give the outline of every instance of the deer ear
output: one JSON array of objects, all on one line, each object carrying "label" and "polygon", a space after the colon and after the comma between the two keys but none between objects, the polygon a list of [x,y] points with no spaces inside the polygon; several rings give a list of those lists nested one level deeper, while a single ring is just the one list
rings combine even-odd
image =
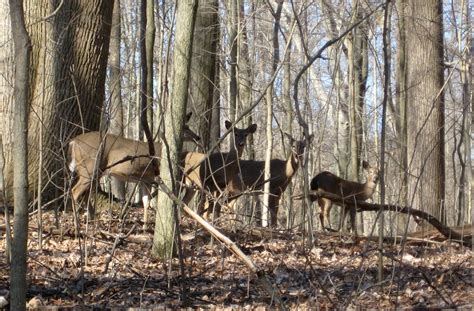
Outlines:
[{"label": "deer ear", "polygon": [[362,163],[363,167],[363,168],[367,170],[370,166],[368,162],[364,160]]},{"label": "deer ear", "polygon": [[308,138],[308,141],[311,142],[313,140],[314,136],[314,134],[310,134]]},{"label": "deer ear", "polygon": [[226,119],[225,124],[226,129],[229,129],[232,125],[233,124],[229,121],[227,120]]},{"label": "deer ear", "polygon": [[257,128],[257,124],[253,124],[248,127],[248,132],[251,133],[255,133]]},{"label": "deer ear", "polygon": [[185,119],[185,123],[187,123],[190,119],[192,115],[192,112],[188,112],[190,113],[187,113]]}]

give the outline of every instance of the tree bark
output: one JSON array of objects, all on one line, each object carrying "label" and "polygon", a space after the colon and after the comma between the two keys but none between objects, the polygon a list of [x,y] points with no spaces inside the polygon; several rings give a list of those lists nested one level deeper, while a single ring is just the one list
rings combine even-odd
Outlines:
[{"label": "tree bark", "polygon": [[408,202],[408,186],[407,181],[408,177],[407,172],[408,168],[407,149],[407,116],[406,69],[406,38],[405,15],[406,0],[401,0],[396,2],[396,6],[398,14],[398,41],[399,47],[397,50],[397,57],[396,86],[395,84],[396,92],[396,100],[399,113],[397,123],[397,128],[400,158],[400,172],[401,182],[400,195],[401,203],[405,206]]},{"label": "tree bark", "polygon": [[[58,11],[47,19],[43,20],[57,8],[49,1],[44,0],[32,1],[25,1],[25,12],[26,24],[31,37],[32,46],[30,80],[30,112],[28,116],[28,147],[30,151],[28,155],[29,192],[31,196],[38,183],[39,161],[39,141],[43,143],[43,164],[41,169],[45,171],[43,183],[44,187],[42,193],[46,199],[56,197],[56,186],[63,183],[50,176],[61,176],[57,172],[63,169],[63,148],[69,138],[85,130],[97,130],[100,124],[103,101],[113,2],[109,0],[95,1],[64,1]],[[6,159],[6,188],[12,187],[12,157]],[[5,149],[12,149],[11,143]],[[5,129],[7,133],[12,129]]]},{"label": "tree bark", "polygon": [[444,121],[443,60],[443,44],[442,1],[438,0],[429,0],[425,1],[407,0],[406,16],[406,43],[407,67],[407,102],[411,104],[407,108],[408,150],[409,172],[409,197],[414,207],[419,209],[423,208],[440,220],[445,223],[445,188]]},{"label": "tree bark", "polygon": [[25,25],[23,6],[22,2],[19,1],[9,0],[12,31],[15,55],[14,112],[14,139],[15,143],[13,149],[14,160],[13,165],[14,176],[13,180],[14,210],[14,232],[12,244],[12,258],[10,270],[10,291],[11,297],[10,310],[26,310],[26,300],[27,284],[26,280],[27,268],[28,213],[28,155],[27,140],[28,128],[27,124],[29,92],[29,75],[31,48],[31,43]]},{"label": "tree bark", "polygon": [[194,40],[191,67],[190,96],[188,110],[193,111],[193,117],[188,123],[192,129],[196,129],[200,136],[202,145],[207,149],[210,142],[210,129],[212,122],[212,111],[214,99],[214,91],[216,87],[215,81],[216,73],[216,61],[218,37],[218,0],[201,0],[199,2],[194,32]]},{"label": "tree bark", "polygon": [[[265,155],[264,180],[271,180],[270,162],[272,157],[273,141],[272,125],[273,109],[273,90],[274,88],[273,83],[267,88],[266,101],[266,133],[267,147]],[[272,38],[273,46],[272,60],[270,76],[273,76],[276,72],[279,61],[279,47],[278,34],[282,9],[283,1],[279,0],[277,3],[277,7],[274,14],[273,36]],[[268,209],[270,202],[270,183],[266,182],[264,188],[264,195],[262,209],[262,226],[265,227],[268,223]],[[273,226],[277,226],[277,221],[271,224]]]},{"label": "tree bark", "polygon": [[146,0],[146,29],[145,34],[146,56],[146,65],[147,69],[146,84],[146,96],[147,116],[150,132],[153,133],[154,131],[154,113],[153,100],[154,96],[153,92],[154,76],[153,72],[154,49],[156,29],[154,19],[154,0]]},{"label": "tree bark", "polygon": [[[173,189],[174,195],[178,195],[178,190],[176,186],[176,177],[179,171],[179,157],[182,147],[182,130],[185,120],[191,62],[194,26],[197,7],[197,1],[179,1],[177,7],[177,18],[176,23],[181,26],[177,28],[175,41],[173,65],[174,73],[172,95],[173,102],[168,105],[165,117],[165,123],[164,132],[166,139],[163,145],[162,155],[160,167],[160,177],[165,186],[169,189]],[[174,210],[173,201],[167,194],[160,192],[158,196],[158,204],[159,208],[156,213],[155,227],[152,252],[156,256],[163,259],[170,258],[173,254],[173,247],[174,231],[178,224],[174,224],[173,217]]]},{"label": "tree bark", "polygon": [[[121,55],[120,49],[121,41],[121,11],[120,0],[114,0],[114,6],[112,20],[110,44],[109,69],[109,88],[111,95],[111,101],[109,107],[109,113],[110,121],[109,132],[119,136],[123,136],[123,114],[121,76],[121,63],[120,65]],[[111,190],[113,195],[123,201],[125,198],[125,182],[122,181],[114,177],[111,177]]]}]

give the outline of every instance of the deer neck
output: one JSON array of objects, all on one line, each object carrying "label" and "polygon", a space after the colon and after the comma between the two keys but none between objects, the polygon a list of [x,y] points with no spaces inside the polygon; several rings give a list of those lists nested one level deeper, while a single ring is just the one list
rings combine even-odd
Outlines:
[{"label": "deer neck", "polygon": [[370,198],[373,194],[375,191],[377,185],[373,180],[369,178],[364,185],[363,190],[364,193],[367,198]]},{"label": "deer neck", "polygon": [[288,177],[292,177],[298,168],[299,166],[299,160],[297,156],[292,152],[286,162],[285,175]]}]

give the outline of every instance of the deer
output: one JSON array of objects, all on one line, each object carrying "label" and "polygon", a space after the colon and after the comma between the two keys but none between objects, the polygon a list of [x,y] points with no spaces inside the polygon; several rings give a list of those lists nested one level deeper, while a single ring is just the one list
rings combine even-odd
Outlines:
[{"label": "deer", "polygon": [[[280,200],[283,193],[290,183],[293,177],[296,173],[303,159],[306,146],[305,140],[296,140],[288,134],[284,134],[289,138],[291,145],[291,151],[287,159],[280,159],[276,158],[271,160],[270,167],[271,176],[269,180],[264,181],[264,173],[265,161],[251,160],[241,160],[240,163],[239,179],[241,180],[242,186],[231,194],[229,202],[234,200],[241,195],[246,193],[254,195],[256,190],[263,190],[266,182],[270,182],[270,195],[268,208],[270,212],[270,224],[273,228],[277,226],[277,218]],[[311,135],[308,141],[312,140],[313,135]],[[238,193],[245,190],[250,190],[243,193]]]},{"label": "deer", "polygon": [[[186,191],[182,201],[187,205],[194,196],[197,189],[215,194],[219,191],[225,190],[230,185],[233,187],[238,187],[238,164],[243,153],[247,141],[247,137],[255,132],[257,128],[257,124],[250,124],[247,128],[243,129],[235,127],[230,121],[226,120],[225,127],[227,130],[232,129],[232,133],[230,137],[230,148],[228,152],[217,152],[213,153],[208,156],[206,154],[197,152],[189,152],[184,155],[184,166],[183,170],[185,179]],[[197,211],[202,214],[202,201]]]},{"label": "deer", "polygon": [[[141,183],[145,191],[145,195],[142,196],[142,202],[144,209],[144,227],[148,220],[149,197],[151,187],[159,173],[159,163],[155,168],[152,164],[152,159],[149,155],[149,147],[147,142],[139,141],[112,134],[105,134],[96,131],[78,135],[69,142],[68,149],[69,170],[78,177],[72,188],[72,201],[76,207],[81,196],[92,189],[92,184],[101,178],[101,176],[108,175],[114,176],[120,180]],[[201,138],[185,124],[183,126],[183,140],[197,142]],[[156,158],[158,162],[161,155],[161,142],[155,142]],[[188,113],[185,121],[188,122],[192,113]],[[89,209],[89,214],[93,217],[93,210]]]},{"label": "deer", "polygon": [[[363,167],[366,172],[366,183],[360,183],[346,180],[328,171],[324,171],[315,176],[310,183],[311,192],[320,190],[340,196],[345,200],[350,199],[352,200],[365,201],[372,197],[375,191],[379,177],[379,168],[370,165],[367,161],[363,161]],[[329,217],[333,202],[325,198],[317,198],[310,194],[310,200],[313,201],[317,200],[321,210],[319,216],[322,228],[333,231],[330,226]],[[350,225],[355,234],[357,234],[355,223],[355,208],[344,206],[342,206],[342,213],[338,230],[339,231],[345,226],[343,226],[348,210],[350,213]],[[330,227],[326,228],[325,226],[326,221]]]}]

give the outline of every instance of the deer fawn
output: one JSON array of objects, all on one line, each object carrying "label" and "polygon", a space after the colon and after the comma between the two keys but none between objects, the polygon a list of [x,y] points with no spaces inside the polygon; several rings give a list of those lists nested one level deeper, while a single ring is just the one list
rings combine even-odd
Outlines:
[{"label": "deer fawn", "polygon": [[[379,176],[379,168],[370,166],[368,162],[363,161],[363,167],[367,173],[367,179],[365,183],[359,183],[346,180],[326,171],[320,173],[311,180],[310,188],[315,191],[320,189],[327,192],[340,196],[345,200],[350,199],[364,201],[372,197],[376,188]],[[321,210],[320,215],[320,221],[323,229],[326,229],[325,222],[329,224],[329,230],[331,230],[329,219],[330,210],[331,210],[333,202],[325,198],[318,198],[317,200]],[[350,220],[352,229],[357,234],[355,223],[355,208],[353,208],[342,206],[342,213],[339,226],[338,231],[342,229],[348,211],[350,211]],[[311,198],[314,202],[316,199]]]},{"label": "deer fawn", "polygon": [[[146,194],[142,198],[142,202],[144,206],[144,227],[148,221],[147,217],[149,204],[149,198],[150,186],[154,181],[155,177],[159,175],[159,171],[153,170],[152,160],[149,156],[149,148],[147,142],[138,141],[111,134],[107,134],[103,135],[99,132],[90,132],[77,136],[69,142],[68,156],[69,160],[69,170],[77,174],[77,180],[72,189],[72,196],[73,204],[77,204],[80,197],[91,189],[92,183],[104,175],[109,174],[121,180],[143,183]],[[199,141],[200,137],[196,134],[185,124],[183,128],[185,141]],[[156,157],[159,159],[161,154],[161,143],[155,142]],[[191,112],[186,117],[186,122],[190,120]],[[88,211],[93,214],[93,209]]]},{"label": "deer fawn", "polygon": [[[242,191],[246,189],[253,191],[258,190],[263,190],[265,182],[270,182],[270,197],[269,201],[270,221],[271,226],[275,227],[277,224],[277,218],[280,200],[281,196],[288,186],[299,167],[304,155],[306,145],[304,140],[295,140],[289,135],[285,133],[290,140],[291,144],[291,152],[289,156],[286,160],[280,159],[271,159],[270,166],[271,176],[269,181],[264,181],[264,171],[265,161],[245,160],[240,160],[240,177],[242,185],[238,191]],[[309,139],[310,141],[312,138],[312,134]],[[235,192],[232,194],[239,194]],[[233,197],[229,200],[232,201]]]},{"label": "deer fawn", "polygon": [[[187,187],[183,202],[188,204],[196,192],[195,188],[205,190],[210,193],[214,193],[220,190],[226,189],[231,184],[234,188],[237,182],[238,168],[238,162],[244,150],[248,135],[253,134],[257,128],[257,124],[253,124],[243,130],[234,126],[230,139],[230,151],[225,153],[217,152],[212,154],[206,159],[207,155],[202,153],[194,152],[188,152],[185,156],[184,170],[185,180]],[[228,130],[232,128],[232,123],[226,120],[225,126]],[[197,210],[202,214],[202,206]]]}]

